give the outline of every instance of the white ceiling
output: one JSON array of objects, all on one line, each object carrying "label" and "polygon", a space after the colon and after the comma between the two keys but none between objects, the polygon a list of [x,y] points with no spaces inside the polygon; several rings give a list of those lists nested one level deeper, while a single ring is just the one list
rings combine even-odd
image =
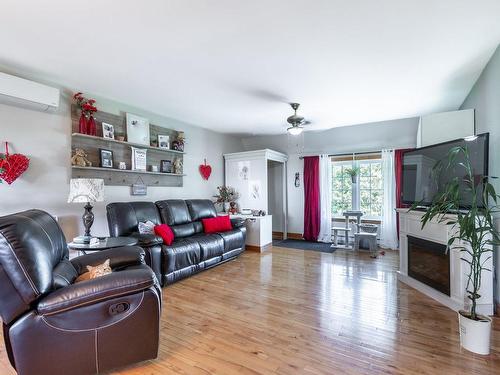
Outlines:
[{"label": "white ceiling", "polygon": [[286,102],[295,101],[302,103],[301,113],[314,122],[310,130],[414,116],[438,111],[456,109],[463,101],[500,40],[500,0],[416,0],[412,1],[390,0],[258,0],[246,1],[224,0],[166,0],[36,1],[2,0],[0,7],[0,66],[61,84],[70,89],[93,93],[221,132],[255,134],[281,133],[286,128],[284,119],[292,113]]}]

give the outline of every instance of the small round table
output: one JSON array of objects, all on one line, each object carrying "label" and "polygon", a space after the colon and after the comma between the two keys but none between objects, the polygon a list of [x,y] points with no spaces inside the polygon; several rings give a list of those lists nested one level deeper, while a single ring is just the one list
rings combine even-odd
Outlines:
[{"label": "small round table", "polygon": [[85,254],[88,251],[100,251],[118,247],[129,246],[133,246],[138,244],[138,239],[131,237],[106,237],[104,238],[99,238],[100,242],[94,245],[87,244],[83,244],[71,242],[67,244],[69,249],[79,251]]}]

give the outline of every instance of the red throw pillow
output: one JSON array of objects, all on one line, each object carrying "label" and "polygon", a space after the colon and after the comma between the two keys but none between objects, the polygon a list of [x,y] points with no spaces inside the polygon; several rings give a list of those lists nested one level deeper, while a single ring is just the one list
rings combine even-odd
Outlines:
[{"label": "red throw pillow", "polygon": [[154,230],[155,234],[161,237],[162,237],[164,244],[168,245],[169,246],[173,243],[174,239],[174,234],[171,228],[166,224],[155,225]]},{"label": "red throw pillow", "polygon": [[204,228],[204,233],[213,233],[229,231],[233,229],[230,219],[228,215],[220,216],[214,218],[202,219],[202,223]]}]

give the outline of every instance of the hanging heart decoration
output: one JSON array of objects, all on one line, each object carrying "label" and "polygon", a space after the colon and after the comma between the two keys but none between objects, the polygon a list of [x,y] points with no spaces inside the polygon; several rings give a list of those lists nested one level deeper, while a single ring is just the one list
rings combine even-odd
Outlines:
[{"label": "hanging heart decoration", "polygon": [[199,168],[200,174],[202,175],[203,179],[208,180],[211,174],[212,170],[211,166],[206,164],[206,159],[204,159],[204,164],[200,165]]},{"label": "hanging heart decoration", "polygon": [[4,180],[7,184],[11,184],[28,169],[29,165],[29,159],[25,155],[19,154],[14,154],[10,155],[8,148],[8,142],[5,142],[5,152],[4,156],[0,160],[0,170],[3,170],[0,174],[0,180]]}]

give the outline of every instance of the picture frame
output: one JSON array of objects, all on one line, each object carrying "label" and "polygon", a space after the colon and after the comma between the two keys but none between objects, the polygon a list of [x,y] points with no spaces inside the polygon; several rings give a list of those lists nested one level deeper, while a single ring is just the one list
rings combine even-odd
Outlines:
[{"label": "picture frame", "polygon": [[131,161],[131,169],[134,170],[142,171],[146,171],[147,167],[147,149],[142,149],[134,147],[131,147],[132,160]]},{"label": "picture frame", "polygon": [[129,113],[126,113],[127,142],[150,146],[150,128],[149,119]]},{"label": "picture frame", "polygon": [[100,167],[103,168],[113,168],[114,164],[113,155],[113,151],[105,149],[99,149],[100,161]]},{"label": "picture frame", "polygon": [[158,147],[162,149],[170,149],[170,136],[168,135],[164,135],[158,134]]},{"label": "picture frame", "polygon": [[147,186],[144,182],[140,176],[139,176],[137,180],[134,184],[131,185],[131,195],[136,196],[143,196],[147,195]]},{"label": "picture frame", "polygon": [[103,138],[108,139],[110,139],[115,140],[114,125],[107,123],[103,122],[102,125]]},{"label": "picture frame", "polygon": [[172,160],[161,160],[160,165],[160,171],[163,173],[172,173]]}]

